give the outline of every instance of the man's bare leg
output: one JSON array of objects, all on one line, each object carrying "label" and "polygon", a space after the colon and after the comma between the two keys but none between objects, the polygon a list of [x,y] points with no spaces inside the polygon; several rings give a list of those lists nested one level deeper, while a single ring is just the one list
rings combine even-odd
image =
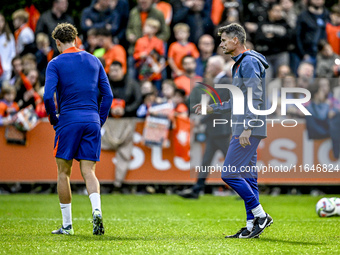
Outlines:
[{"label": "man's bare leg", "polygon": [[82,175],[85,181],[87,190],[88,192],[92,207],[93,223],[93,234],[96,235],[100,235],[104,234],[104,230],[102,216],[101,208],[100,191],[100,187],[99,182],[95,174],[96,161],[82,160],[80,160],[80,167]]},{"label": "man's bare leg", "polygon": [[68,234],[73,235],[74,233],[72,226],[72,221],[71,202],[72,198],[70,184],[70,177],[72,165],[73,160],[67,160],[59,158],[56,158],[56,161],[58,169],[58,176],[57,187],[60,204],[62,214],[63,222],[62,228],[59,229],[52,232],[54,234]]}]

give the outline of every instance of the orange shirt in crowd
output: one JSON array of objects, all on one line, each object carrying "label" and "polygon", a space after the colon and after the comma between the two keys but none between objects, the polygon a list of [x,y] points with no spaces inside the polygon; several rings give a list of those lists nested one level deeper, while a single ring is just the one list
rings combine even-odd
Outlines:
[{"label": "orange shirt in crowd", "polygon": [[177,88],[182,89],[185,91],[186,96],[190,96],[189,95],[191,91],[191,88],[193,88],[197,82],[202,82],[203,80],[204,79],[200,76],[196,75],[195,77],[191,78],[188,77],[184,75],[177,77],[174,81]]},{"label": "orange shirt in crowd", "polygon": [[186,56],[190,55],[194,57],[194,58],[198,58],[199,56],[200,55],[198,50],[194,43],[190,42],[189,42],[185,45],[183,45],[178,42],[175,42],[170,45],[168,53],[168,58],[172,58],[174,61],[174,62],[178,69],[183,70],[183,68],[181,62],[183,57]]},{"label": "orange shirt in crowd", "polygon": [[175,109],[174,108],[175,113],[188,113],[188,107],[183,103],[181,103],[177,105]]},{"label": "orange shirt in crowd", "polygon": [[[33,86],[29,80],[24,73],[20,72],[20,74],[19,74],[22,80],[24,86],[27,91],[34,90],[33,87]],[[38,93],[35,90],[33,95],[34,99],[34,100],[36,104],[39,104],[42,100]]]},{"label": "orange shirt in crowd", "polygon": [[144,27],[144,24],[148,16],[148,13],[146,12],[140,12],[140,16],[141,20],[142,28]]},{"label": "orange shirt in crowd", "polygon": [[0,116],[3,117],[7,117],[10,113],[14,112],[18,112],[19,111],[19,107],[17,103],[15,102],[10,103],[12,104],[8,104],[8,103],[4,101],[0,101]]},{"label": "orange shirt in crowd", "polygon": [[340,26],[335,26],[330,23],[327,23],[326,27],[327,39],[330,44],[331,45],[334,52],[335,53],[338,55],[340,54]]},{"label": "orange shirt in crowd", "polygon": [[212,3],[211,15],[211,19],[214,24],[214,25],[218,25],[220,23],[222,16],[223,12],[225,8],[223,3],[222,0],[213,0]]},{"label": "orange shirt in crowd", "polygon": [[164,16],[165,22],[168,25],[170,25],[173,16],[173,12],[171,4],[168,3],[163,1],[161,1],[156,4],[156,9],[162,12]]},{"label": "orange shirt in crowd", "polygon": [[135,48],[133,56],[135,60],[137,60],[141,59],[141,55],[145,52],[148,56],[150,54],[152,50],[156,50],[155,51],[162,56],[164,56],[165,51],[164,48],[164,42],[160,39],[155,36],[154,36],[150,38],[146,35],[137,40],[135,46]]},{"label": "orange shirt in crowd", "polygon": [[126,52],[124,48],[120,45],[115,45],[107,51],[105,53],[103,56],[103,58],[105,61],[105,69],[106,73],[108,73],[110,68],[110,65],[115,61],[121,62],[124,73],[125,74],[126,74],[127,68],[127,61]]}]

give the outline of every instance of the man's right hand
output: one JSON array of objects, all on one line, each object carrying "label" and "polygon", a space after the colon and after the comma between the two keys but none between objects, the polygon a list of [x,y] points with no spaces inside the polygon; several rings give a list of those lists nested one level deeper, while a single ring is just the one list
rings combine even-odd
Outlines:
[{"label": "man's right hand", "polygon": [[[201,115],[202,113],[202,104],[196,104],[197,105],[193,106],[193,109],[195,109],[195,113],[198,115]],[[209,114],[213,113],[213,108],[211,106],[207,105],[207,113]]]}]

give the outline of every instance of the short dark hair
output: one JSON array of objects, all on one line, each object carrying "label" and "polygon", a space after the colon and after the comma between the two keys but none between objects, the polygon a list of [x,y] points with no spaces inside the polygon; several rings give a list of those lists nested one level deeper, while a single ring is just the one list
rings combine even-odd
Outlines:
[{"label": "short dark hair", "polygon": [[218,31],[218,35],[220,36],[224,33],[228,34],[226,35],[232,37],[237,37],[240,43],[241,43],[244,45],[246,42],[246,33],[243,27],[240,25],[236,23],[231,23],[231,24],[219,28]]},{"label": "short dark hair", "polygon": [[69,23],[59,23],[55,28],[52,33],[52,38],[56,40],[58,39],[59,40],[63,43],[70,43],[74,41],[76,39],[78,32],[75,26]]},{"label": "short dark hair", "polygon": [[318,43],[317,47],[318,45],[318,51],[322,51],[327,44],[328,46],[328,42],[324,39],[321,39]]},{"label": "short dark hair", "polygon": [[13,66],[14,61],[18,60],[22,61],[22,59],[20,55],[16,55],[12,60],[11,63]]},{"label": "short dark hair", "polygon": [[178,94],[182,97],[185,98],[185,95],[186,93],[184,89],[175,88],[177,89],[175,90],[174,94]]},{"label": "short dark hair", "polygon": [[111,64],[111,66],[116,65],[120,66],[121,69],[122,67],[122,63],[118,61],[113,61]]},{"label": "short dark hair", "polygon": [[104,28],[100,28],[99,30],[98,28],[96,35],[97,33],[97,36],[112,37],[112,35],[110,31],[108,29]]}]

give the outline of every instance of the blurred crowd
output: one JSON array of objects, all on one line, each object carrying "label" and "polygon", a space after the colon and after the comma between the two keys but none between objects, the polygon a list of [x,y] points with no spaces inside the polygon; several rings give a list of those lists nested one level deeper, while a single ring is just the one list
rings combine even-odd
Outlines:
[{"label": "blurred crowd", "polygon": [[[310,138],[317,139],[331,136],[335,146],[340,140],[335,131],[339,118],[340,104],[340,87],[339,83],[340,67],[340,4],[326,9],[324,0],[262,0],[252,1],[246,4],[239,0],[137,0],[134,6],[130,6],[128,0],[93,0],[90,6],[82,6],[80,24],[76,24],[79,34],[76,41],[77,47],[97,56],[101,61],[107,73],[114,96],[110,117],[117,118],[145,117],[149,115],[151,105],[168,103],[172,105],[172,117],[189,118],[189,99],[196,86],[201,82],[212,85],[222,77],[231,78],[232,58],[222,53],[218,46],[217,28],[235,22],[243,25],[247,33],[247,48],[256,50],[266,56],[270,66],[267,72],[267,91],[269,107],[274,93],[281,97],[280,88],[305,88],[311,91],[312,99],[306,106],[313,115],[306,118]],[[52,0],[50,9],[41,13],[32,6],[16,10],[11,16],[12,20],[5,20],[5,16],[0,13],[0,125],[10,125],[13,121],[12,115],[31,104],[40,118],[47,117],[43,102],[44,80],[47,63],[59,54],[51,34],[57,23],[68,22],[74,24],[74,20],[68,7],[68,0]],[[286,118],[304,118],[302,112],[294,106],[288,106]],[[290,99],[301,97],[301,94],[291,93],[285,96]],[[273,116],[280,116],[280,104]],[[335,156],[339,157],[339,149],[335,149]]]}]

